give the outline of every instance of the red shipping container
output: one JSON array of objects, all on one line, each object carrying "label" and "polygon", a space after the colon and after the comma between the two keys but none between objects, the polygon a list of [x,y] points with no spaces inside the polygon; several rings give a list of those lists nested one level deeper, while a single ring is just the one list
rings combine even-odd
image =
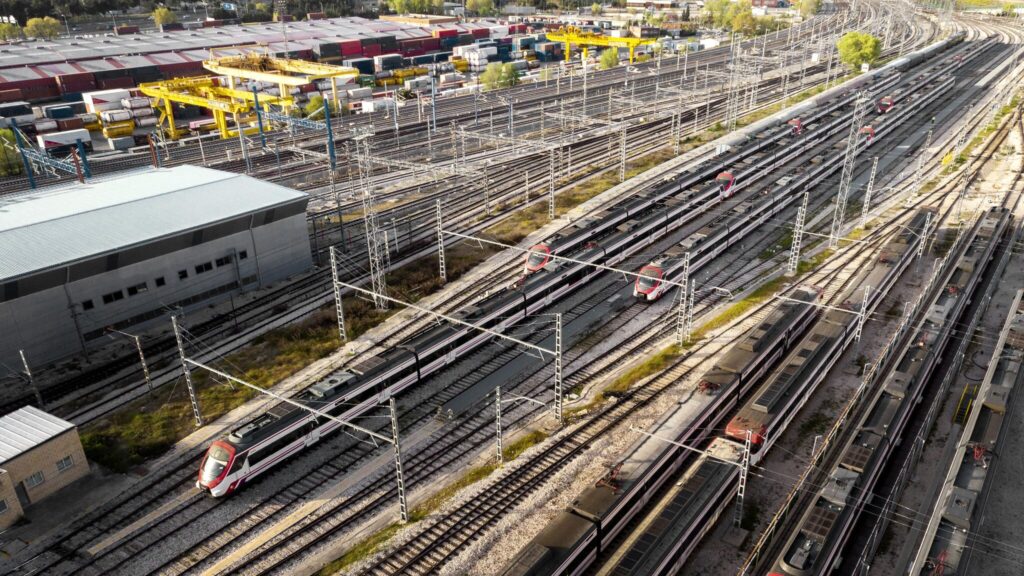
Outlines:
[{"label": "red shipping container", "polygon": [[428,38],[423,40],[422,41],[422,48],[427,51],[434,50],[441,50],[440,39],[438,38]]},{"label": "red shipping container", "polygon": [[362,54],[362,45],[360,40],[344,40],[339,43],[342,56],[358,55]]},{"label": "red shipping container", "polygon": [[219,27],[223,26],[223,20],[205,20],[201,23],[203,28]]},{"label": "red shipping container", "polygon": [[11,102],[19,101],[23,100],[23,96],[20,89],[8,89],[6,90],[0,90],[0,102],[4,103]]},{"label": "red shipping container", "polygon": [[84,127],[84,123],[82,119],[75,117],[77,118],[63,119],[57,119],[57,125],[59,130],[64,131],[76,129],[80,129]]},{"label": "red shipping container", "polygon": [[20,90],[23,100],[33,101],[38,100],[56,99],[61,95],[54,78],[39,78],[41,79],[26,80],[6,83],[0,86],[5,90],[9,90],[16,89]]},{"label": "red shipping container", "polygon": [[472,36],[477,39],[484,38],[489,38],[490,34],[489,29],[483,28],[476,28],[471,31]]},{"label": "red shipping container", "polygon": [[378,56],[382,54],[382,49],[380,45],[376,44],[369,44],[363,47],[363,56],[368,57]]},{"label": "red shipping container", "polygon": [[418,56],[425,54],[425,50],[420,49],[411,50],[403,51],[403,55],[407,57],[411,57]]},{"label": "red shipping container", "polygon": [[120,77],[100,79],[97,86],[102,90],[118,88],[135,88],[135,82],[133,78],[129,76],[124,77]]},{"label": "red shipping container", "polygon": [[78,73],[74,74],[67,74],[56,76],[56,82],[61,93],[75,93],[95,90],[96,86],[96,82],[93,73]]},{"label": "red shipping container", "polygon": [[203,67],[202,62],[186,62],[166,64],[161,64],[156,67],[168,78],[172,78],[180,76],[187,76],[200,75],[206,73]]},{"label": "red shipping container", "polygon": [[436,38],[445,38],[458,36],[458,31],[454,29],[435,29],[433,32],[433,36]]},{"label": "red shipping container", "polygon": [[404,50],[409,49],[415,50],[421,47],[421,40],[409,39],[399,41],[399,45],[400,49]]},{"label": "red shipping container", "polygon": [[315,12],[313,13],[307,13],[307,20],[321,20],[326,18],[325,14],[322,12]]}]

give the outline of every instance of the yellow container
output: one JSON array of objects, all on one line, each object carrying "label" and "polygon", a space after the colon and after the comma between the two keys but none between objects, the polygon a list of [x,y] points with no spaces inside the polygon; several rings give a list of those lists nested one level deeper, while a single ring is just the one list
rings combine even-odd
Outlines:
[{"label": "yellow container", "polygon": [[103,127],[102,132],[105,137],[110,138],[128,136],[132,134],[134,129],[134,124],[131,120],[127,121],[116,122],[110,123]]}]

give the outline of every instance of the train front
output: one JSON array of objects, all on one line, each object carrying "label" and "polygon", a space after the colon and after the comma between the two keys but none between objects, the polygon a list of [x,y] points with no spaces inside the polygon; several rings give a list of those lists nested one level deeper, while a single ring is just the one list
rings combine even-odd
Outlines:
[{"label": "train front", "polygon": [[663,271],[661,266],[656,263],[652,263],[642,267],[639,272],[635,282],[633,293],[634,298],[646,301],[654,301],[658,299],[662,292],[662,283]]},{"label": "train front", "polygon": [[218,440],[213,442],[209,448],[201,463],[196,487],[216,497],[221,497],[230,494],[238,485],[239,479],[229,478],[231,471],[237,471],[240,467],[235,464],[237,453],[236,447],[227,442]]},{"label": "train front", "polygon": [[524,275],[529,275],[539,271],[544,268],[551,259],[551,248],[544,243],[533,245],[530,250],[525,263],[524,270]]}]

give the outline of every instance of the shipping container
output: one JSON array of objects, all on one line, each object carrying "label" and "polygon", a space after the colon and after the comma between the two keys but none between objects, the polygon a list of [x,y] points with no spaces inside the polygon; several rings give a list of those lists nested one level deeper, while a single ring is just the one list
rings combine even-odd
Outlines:
[{"label": "shipping container", "polygon": [[98,87],[102,90],[132,88],[136,85],[133,79],[129,76],[117,77],[102,79],[98,79]]},{"label": "shipping container", "polygon": [[77,117],[66,119],[61,119],[57,120],[57,130],[64,131],[80,129],[84,128],[84,124],[83,120]]},{"label": "shipping container", "polygon": [[45,117],[56,120],[72,118],[74,116],[74,112],[70,106],[64,105],[51,105],[43,108],[43,113]]},{"label": "shipping container", "polygon": [[32,123],[35,132],[38,133],[49,132],[57,130],[58,126],[56,121],[52,119],[45,118],[43,119],[36,120]]},{"label": "shipping container", "polygon": [[22,100],[23,97],[20,89],[9,89],[7,90],[0,90],[0,103],[7,103],[16,102]]},{"label": "shipping container", "polygon": [[129,110],[130,114],[132,118],[137,118],[150,117],[155,115],[154,109],[149,107],[144,108],[137,108]]},{"label": "shipping container", "polygon": [[115,35],[119,36],[131,34],[137,34],[140,32],[140,28],[137,26],[123,25],[125,26],[118,26],[114,28]]},{"label": "shipping container", "polygon": [[141,128],[155,126],[158,120],[156,117],[150,116],[149,117],[135,118],[134,121],[136,126]]},{"label": "shipping container", "polygon": [[374,60],[370,58],[356,58],[354,59],[348,59],[343,61],[343,66],[357,69],[362,74],[371,75],[375,72],[374,65]]},{"label": "shipping container", "polygon": [[344,40],[340,42],[340,51],[342,56],[356,56],[362,54],[362,45],[360,40]]},{"label": "shipping container", "polygon": [[96,81],[93,73],[89,72],[84,73],[70,74],[63,74],[55,77],[58,88],[62,94],[71,93],[77,93],[95,90],[96,86]]},{"label": "shipping container", "polygon": [[20,126],[27,126],[34,122],[36,118],[29,103],[25,101],[13,101],[15,102],[0,103],[0,126],[9,127],[12,120],[17,122]]},{"label": "shipping container", "polygon": [[37,135],[37,142],[39,147],[49,152],[57,151],[62,149],[66,150],[73,146],[76,146],[77,141],[81,141],[87,148],[91,149],[91,140],[90,133],[84,129],[76,129],[59,132],[53,132]]},{"label": "shipping container", "polygon": [[105,137],[111,138],[131,135],[134,129],[134,122],[130,120],[118,122],[107,124],[103,127],[102,132]]},{"label": "shipping container", "polygon": [[126,150],[135,145],[135,138],[131,136],[121,136],[123,137],[108,138],[107,140],[109,147],[113,150]]},{"label": "shipping container", "polygon": [[145,108],[150,108],[153,102],[147,97],[138,96],[136,97],[121,98],[121,106],[126,109]]},{"label": "shipping container", "polygon": [[104,124],[109,124],[127,121],[131,119],[132,115],[129,111],[121,109],[114,109],[112,110],[107,110],[100,113],[100,118]]}]

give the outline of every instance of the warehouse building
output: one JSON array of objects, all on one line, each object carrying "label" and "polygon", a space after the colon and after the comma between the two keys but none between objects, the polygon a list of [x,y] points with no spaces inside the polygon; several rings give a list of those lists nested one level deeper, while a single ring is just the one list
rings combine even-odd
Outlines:
[{"label": "warehouse building", "polygon": [[19,350],[24,350],[30,364],[37,365],[72,355],[104,339],[109,327],[120,329],[166,321],[171,310],[194,308],[227,298],[230,293],[253,289],[309,270],[311,259],[305,214],[307,194],[245,176],[190,165],[128,174],[99,182],[0,199],[0,361],[9,366],[20,366]]},{"label": "warehouse building", "polygon": [[69,484],[88,474],[89,468],[76,427],[71,423],[33,407],[25,407],[0,418],[0,530],[9,527],[21,517],[27,507],[55,493]]}]

